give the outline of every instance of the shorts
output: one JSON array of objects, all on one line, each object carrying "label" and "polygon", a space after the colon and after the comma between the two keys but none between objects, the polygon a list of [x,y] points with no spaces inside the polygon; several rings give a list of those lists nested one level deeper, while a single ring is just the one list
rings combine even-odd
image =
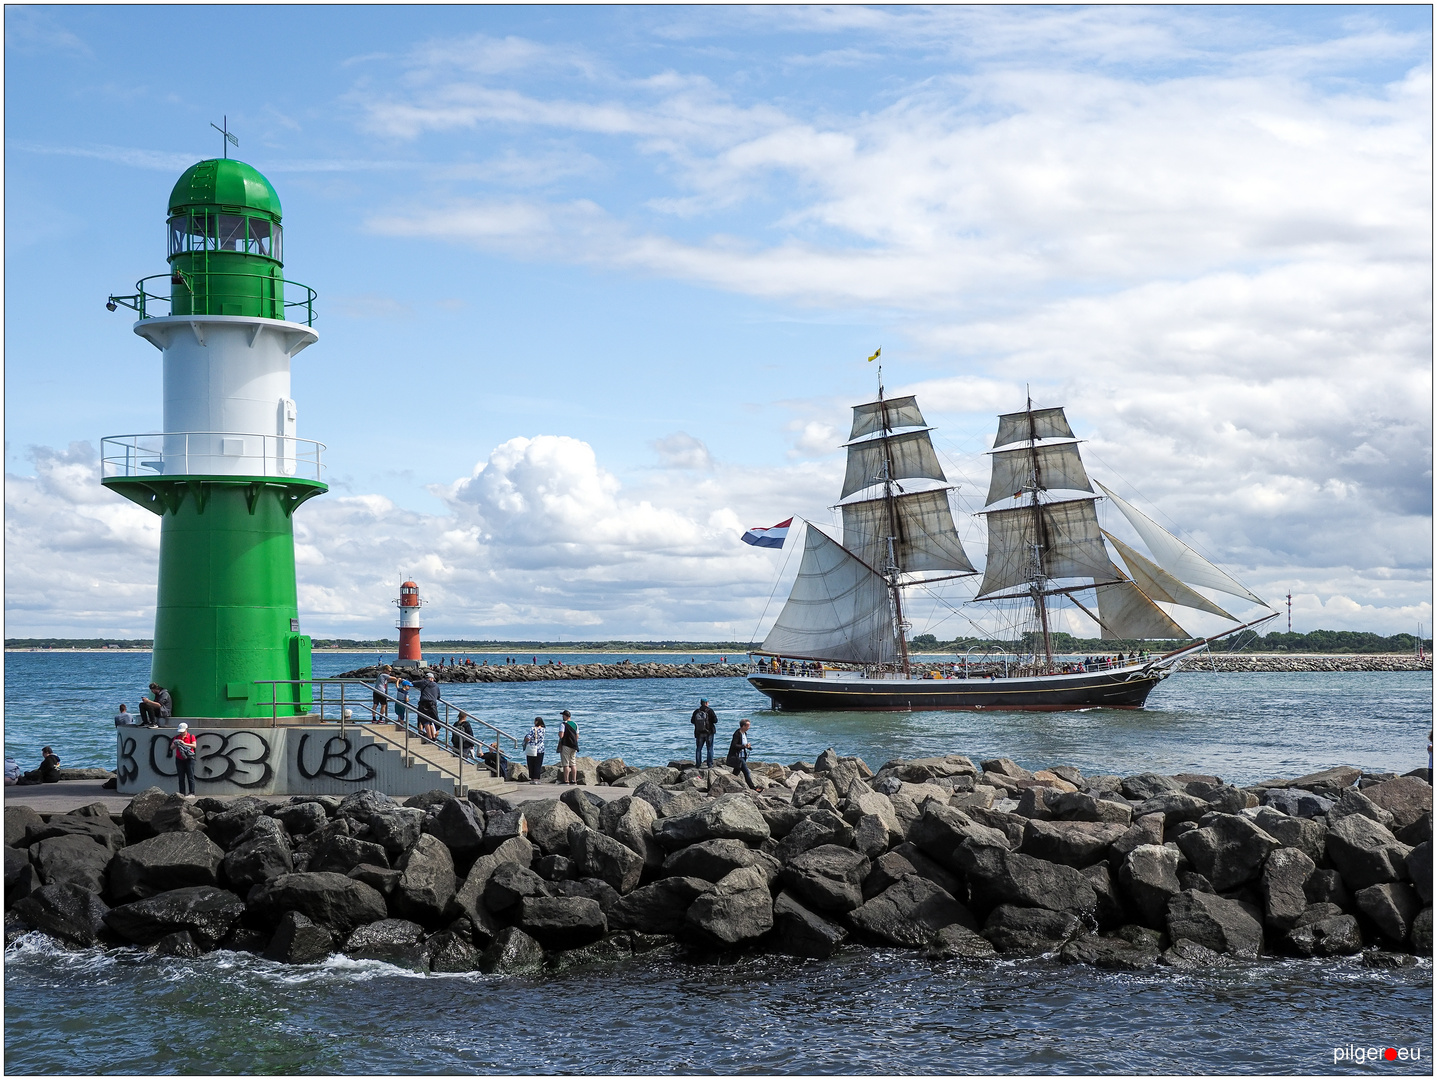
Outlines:
[{"label": "shorts", "polygon": [[559,747],[560,759],[561,767],[570,767],[574,766],[576,756],[576,752],[575,748],[565,745]]},{"label": "shorts", "polygon": [[385,695],[377,691],[373,691],[373,704],[378,705],[382,704],[387,700]]}]

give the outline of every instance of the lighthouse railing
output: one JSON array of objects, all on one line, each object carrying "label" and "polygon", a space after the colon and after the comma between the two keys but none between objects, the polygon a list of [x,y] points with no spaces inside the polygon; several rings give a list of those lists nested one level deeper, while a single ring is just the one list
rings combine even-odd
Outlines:
[{"label": "lighthouse railing", "polygon": [[101,438],[102,479],[138,477],[183,476],[254,476],[323,481],[325,443],[288,435],[248,432],[190,431],[114,435]]},{"label": "lighthouse railing", "polygon": [[[173,294],[152,292],[145,287],[147,282],[163,280],[172,288],[178,284],[192,295],[204,295],[211,304],[228,300],[240,302],[264,302],[263,287],[280,284],[304,291],[303,299],[281,301],[286,321],[302,322],[311,327],[315,319],[314,304],[318,294],[314,289],[301,283],[264,274],[248,274],[228,269],[218,271],[189,271],[151,275],[136,282],[136,294],[123,296],[111,294],[107,299],[107,306],[113,311],[116,306],[124,306],[136,311],[141,320],[168,316],[150,312],[150,305],[156,303],[172,304]],[[209,287],[211,279],[252,279],[262,284],[258,290],[214,291]],[[295,312],[294,320],[289,319],[291,308],[303,309]]]}]

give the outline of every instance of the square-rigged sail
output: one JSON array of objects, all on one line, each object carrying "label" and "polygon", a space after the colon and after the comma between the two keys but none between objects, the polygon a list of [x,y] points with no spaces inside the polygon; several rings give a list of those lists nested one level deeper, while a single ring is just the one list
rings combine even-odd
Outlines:
[{"label": "square-rigged sail", "polygon": [[975,573],[958,537],[948,499],[947,488],[842,504],[843,545],[871,567],[887,569],[891,555],[895,569],[905,572],[934,571]]}]

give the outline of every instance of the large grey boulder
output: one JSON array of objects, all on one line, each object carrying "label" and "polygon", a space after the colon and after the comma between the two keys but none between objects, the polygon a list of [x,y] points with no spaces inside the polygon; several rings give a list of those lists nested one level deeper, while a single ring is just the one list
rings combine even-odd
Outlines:
[{"label": "large grey boulder", "polygon": [[514,809],[506,811],[492,810],[485,811],[485,833],[482,851],[486,854],[491,853],[509,841],[518,838],[527,840],[528,826],[527,820],[522,810]]},{"label": "large grey boulder", "polygon": [[112,852],[120,850],[126,843],[126,836],[122,828],[113,824],[110,820],[87,816],[55,815],[46,823],[29,825],[26,829],[23,844],[30,847],[43,840],[66,835],[87,837],[106,847]]},{"label": "large grey boulder", "polygon": [[570,857],[577,873],[584,877],[596,877],[606,882],[621,894],[630,892],[639,885],[644,866],[644,856],[609,836],[585,826],[576,819],[569,832]]},{"label": "large grey boulder", "polygon": [[205,830],[207,815],[198,805],[181,795],[173,794],[153,814],[150,824],[155,833],[193,831]]},{"label": "large grey boulder", "polygon": [[370,839],[384,847],[392,860],[396,860],[416,844],[420,836],[425,815],[424,811],[416,807],[397,806],[372,812],[367,820]]},{"label": "large grey boulder", "polygon": [[1091,883],[1077,870],[995,847],[975,845],[972,841],[965,841],[957,850],[957,856],[968,879],[971,899],[977,909],[986,910],[1005,903],[1078,913],[1092,912],[1097,906],[1097,897]]},{"label": "large grey boulder", "polygon": [[1363,816],[1391,830],[1396,827],[1395,818],[1390,812],[1374,803],[1362,792],[1355,788],[1344,790],[1326,815],[1330,827],[1346,817],[1356,815]]},{"label": "large grey boulder", "polygon": [[1121,782],[1121,793],[1127,799],[1142,802],[1164,793],[1187,794],[1185,786],[1174,778],[1149,772],[1123,778]]},{"label": "large grey boulder", "polygon": [[1414,847],[1408,856],[1405,863],[1407,874],[1419,896],[1425,904],[1430,906],[1432,902],[1433,871],[1432,866],[1432,848],[1430,840]]},{"label": "large grey boulder", "polygon": [[978,930],[978,922],[966,907],[939,887],[914,874],[904,878],[853,911],[849,917],[850,924],[866,936],[894,945],[917,948],[927,944],[942,927],[957,923],[974,932]]},{"label": "large grey boulder", "polygon": [[756,845],[769,837],[769,828],[753,800],[746,795],[723,795],[711,803],[693,811],[675,816],[661,818],[657,826],[657,837],[664,848],[671,851],[680,847],[712,839],[735,839]]},{"label": "large grey boulder", "polygon": [[1263,805],[1283,814],[1293,817],[1307,819],[1325,816],[1335,803],[1331,800],[1301,789],[1287,788],[1274,788],[1265,792],[1262,799]]},{"label": "large grey boulder", "polygon": [[262,800],[252,797],[242,797],[224,805],[223,807],[207,813],[204,828],[205,832],[224,850],[229,851],[258,818],[264,815],[267,804]]},{"label": "large grey boulder", "polygon": [[957,854],[958,847],[963,844],[988,846],[1003,850],[1009,847],[1009,837],[1002,831],[979,823],[967,814],[935,801],[930,801],[925,804],[919,817],[908,830],[908,841],[945,867],[954,870],[962,869],[962,860]]},{"label": "large grey boulder", "polygon": [[1268,853],[1281,846],[1278,841],[1266,833],[1251,820],[1243,816],[1227,814],[1212,814],[1205,818],[1205,826],[1179,834],[1176,842],[1195,870],[1209,880],[1216,891],[1232,890],[1258,877]]},{"label": "large grey boulder", "polygon": [[422,823],[422,831],[435,837],[455,855],[462,859],[477,856],[483,847],[485,835],[485,814],[469,801],[450,798],[444,801],[435,812],[426,816]]},{"label": "large grey boulder", "polygon": [[483,902],[486,886],[493,873],[500,865],[513,864],[528,869],[536,850],[525,837],[516,837],[509,840],[492,852],[477,859],[446,908],[445,918],[451,920],[467,917],[475,926],[476,944],[483,927],[493,925]]},{"label": "large grey boulder", "polygon": [[817,776],[801,780],[793,789],[792,804],[797,807],[825,807],[831,810],[836,810],[840,800],[838,788],[827,776]]},{"label": "large grey boulder", "polygon": [[79,885],[67,883],[43,886],[14,904],[11,913],[29,926],[63,942],[83,947],[94,946],[106,927],[105,917],[109,909],[100,897]]},{"label": "large grey boulder", "polygon": [[17,901],[40,888],[42,884],[38,873],[30,860],[28,849],[8,847],[4,847],[5,868],[5,906],[7,910]]},{"label": "large grey boulder", "polygon": [[1296,848],[1302,851],[1315,863],[1321,862],[1325,852],[1327,827],[1324,821],[1310,818],[1290,816],[1265,805],[1258,809],[1253,818],[1256,825],[1286,848]]},{"label": "large grey boulder", "polygon": [[1408,775],[1400,777],[1363,789],[1362,794],[1372,803],[1390,813],[1395,820],[1395,830],[1406,829],[1432,810],[1432,787],[1420,778]]},{"label": "large grey boulder", "polygon": [[755,802],[769,828],[771,837],[780,841],[795,827],[808,816],[802,809],[794,807],[786,801],[774,798],[760,798]]},{"label": "large grey boulder", "polygon": [[1081,963],[1108,970],[1138,971],[1153,967],[1160,963],[1161,951],[1153,937],[1112,935],[1101,937],[1089,934],[1079,934],[1064,944],[1059,953],[1059,959],[1064,963]]},{"label": "large grey boulder", "polygon": [[610,885],[601,879],[590,877],[583,877],[552,882],[549,886],[550,895],[587,898],[596,901],[607,918],[609,914],[622,899],[621,895]]},{"label": "large grey boulder", "polygon": [[359,926],[386,918],[388,914],[383,897],[372,887],[356,879],[337,874],[304,872],[285,875],[252,889],[245,902],[259,920],[277,923],[283,912],[298,911],[315,923],[343,937]]},{"label": "large grey boulder", "polygon": [[1316,868],[1312,859],[1298,848],[1280,848],[1268,856],[1260,884],[1266,924],[1280,930],[1290,929],[1308,905],[1305,886]]},{"label": "large grey boulder", "polygon": [[1163,816],[1165,826],[1170,827],[1183,821],[1197,822],[1212,809],[1207,800],[1196,797],[1183,792],[1162,792],[1146,800],[1133,810],[1133,817],[1140,817],[1158,813]]},{"label": "large grey boulder", "polygon": [[1416,915],[1422,908],[1422,904],[1415,891],[1408,883],[1388,883],[1370,886],[1357,891],[1354,897],[1359,908],[1372,922],[1385,937],[1398,944],[1404,944],[1408,941]]},{"label": "large grey boulder", "polygon": [[[650,802],[631,796],[624,796],[607,804],[597,812],[599,831],[641,855],[647,868],[656,869],[664,863],[664,851],[655,836],[653,828],[659,817]],[[575,789],[570,789],[573,794],[581,794]],[[586,821],[590,828],[597,827]]]},{"label": "large grey boulder", "polygon": [[156,786],[152,786],[134,796],[122,811],[122,825],[128,841],[134,843],[157,835],[151,824],[153,816],[170,798],[171,794]]},{"label": "large grey boulder", "polygon": [[197,886],[169,891],[112,908],[105,917],[106,924],[121,937],[129,941],[148,946],[173,933],[189,932],[203,950],[211,949],[228,934],[245,910],[245,903],[230,891],[209,886]]},{"label": "large grey boulder", "polygon": [[481,970],[481,953],[467,934],[452,930],[445,930],[431,937],[425,944],[429,954],[430,971],[437,973],[463,973]]},{"label": "large grey boulder", "polygon": [[1112,843],[1126,833],[1128,827],[1118,824],[1082,821],[1053,821],[1033,820],[1027,825],[1020,851],[1034,857],[1080,869],[1106,860]]},{"label": "large grey boulder", "polygon": [[1046,804],[1053,819],[1058,820],[1101,822],[1129,826],[1137,815],[1129,804],[1109,799],[1103,799],[1086,792],[1055,792],[1050,790]]},{"label": "large grey boulder", "polygon": [[870,790],[849,795],[848,802],[851,808],[861,815],[875,815],[882,823],[887,835],[887,846],[897,845],[905,840],[905,832],[890,798],[886,795]]},{"label": "large grey boulder", "polygon": [[520,902],[517,922],[520,928],[547,948],[558,949],[577,948],[595,941],[604,936],[609,928],[599,902],[583,897],[553,897],[526,897]]},{"label": "large grey boulder", "polygon": [[856,832],[853,827],[831,810],[819,809],[808,814],[786,834],[773,850],[773,855],[782,863],[788,862],[801,853],[823,845],[851,846]]},{"label": "large grey boulder", "polygon": [[1226,899],[1215,894],[1185,889],[1170,901],[1167,921],[1169,937],[1175,942],[1186,939],[1219,953],[1226,953],[1245,958],[1255,958],[1261,950],[1263,943],[1262,927],[1259,921],[1237,901]]},{"label": "large grey boulder", "polygon": [[84,835],[61,835],[42,840],[30,846],[29,857],[44,884],[71,883],[78,884],[92,892],[101,893],[105,892],[106,870],[112,856],[109,848]]},{"label": "large grey boulder", "polygon": [[349,958],[377,960],[410,970],[425,971],[429,965],[429,951],[424,942],[425,932],[423,927],[412,921],[395,918],[389,918],[357,927],[345,940],[341,950]]},{"label": "large grey boulder", "polygon": [[319,962],[328,956],[334,946],[334,937],[329,929],[316,923],[299,911],[286,911],[280,918],[269,944],[262,954],[265,958],[287,964],[307,964]]},{"label": "large grey boulder", "polygon": [[542,853],[570,856],[569,829],[575,825],[584,826],[583,820],[557,798],[525,802],[524,812],[528,825],[528,837]]},{"label": "large grey boulder", "polygon": [[822,959],[829,957],[843,944],[848,935],[845,929],[807,908],[785,889],[773,902],[773,926],[769,946],[773,951],[784,955]]},{"label": "large grey boulder", "polygon": [[303,802],[278,807],[272,817],[281,823],[291,836],[302,836],[311,833],[327,824],[329,817],[322,804],[312,802]]},{"label": "large grey boulder", "polygon": [[220,866],[226,853],[207,836],[199,832],[170,832],[125,847],[115,854],[108,866],[108,886],[111,897],[118,902],[142,898],[173,889],[196,885],[217,885]]},{"label": "large grey boulder", "polygon": [[689,907],[697,897],[716,888],[715,884],[704,879],[688,876],[675,876],[664,878],[621,897],[615,905],[606,913],[611,929],[636,931],[657,934],[680,934],[685,926],[685,918]]},{"label": "large grey boulder", "polygon": [[1305,891],[1309,904],[1331,903],[1344,911],[1351,908],[1353,902],[1339,872],[1335,869],[1319,868],[1313,872],[1306,885]]},{"label": "large grey boulder", "polygon": [[1418,953],[1424,956],[1431,956],[1433,952],[1433,910],[1430,906],[1422,909],[1413,920],[1410,941],[1412,948]]},{"label": "large grey boulder", "polygon": [[335,811],[335,816],[347,818],[359,823],[367,824],[373,814],[397,808],[401,805],[386,794],[370,789],[361,789],[344,797]]},{"label": "large grey boulder", "polygon": [[695,877],[716,883],[733,870],[754,865],[756,853],[741,841],[728,839],[706,841],[679,849],[663,861],[662,870],[665,875]]},{"label": "large grey boulder", "polygon": [[[967,890],[961,876],[936,862],[911,843],[906,842],[899,845],[879,859],[892,855],[899,857],[918,874],[956,897],[966,895]],[[899,866],[894,868],[899,871],[893,875],[892,879],[878,888],[879,882],[874,880],[874,889],[871,893],[866,879],[865,884],[865,898],[875,895],[900,878],[904,872]]]},{"label": "large grey boulder", "polygon": [[529,868],[512,863],[505,863],[495,868],[489,876],[483,895],[484,907],[497,914],[508,912],[516,907],[525,897],[553,895],[550,885]]},{"label": "large grey boulder", "polygon": [[440,921],[456,891],[456,879],[454,863],[450,850],[433,835],[420,835],[416,843],[403,857],[399,865],[401,876],[392,897],[395,911],[430,926]]},{"label": "large grey boulder", "polygon": [[1126,857],[1119,872],[1119,882],[1125,895],[1138,915],[1143,926],[1158,929],[1166,928],[1168,906],[1172,897],[1181,891],[1177,871],[1179,856],[1175,849],[1160,845],[1146,844],[1134,848]]},{"label": "large grey boulder", "polygon": [[1362,815],[1354,814],[1340,820],[1329,829],[1326,841],[1327,856],[1340,873],[1347,888],[1354,892],[1372,885],[1402,880],[1406,875],[1406,859],[1411,849],[1396,840],[1395,836],[1384,826]]},{"label": "large grey boulder", "polygon": [[717,884],[714,890],[700,894],[690,906],[685,919],[687,927],[723,945],[732,946],[761,937],[773,927],[773,900],[761,873],[751,867],[734,871]]},{"label": "large grey boulder", "polygon": [[307,869],[316,872],[331,872],[347,874],[357,866],[366,865],[389,869],[391,864],[386,849],[379,844],[345,835],[334,835],[312,853]]},{"label": "large grey boulder", "polygon": [[251,887],[277,878],[294,870],[292,854],[286,835],[279,823],[267,817],[255,816],[244,832],[237,837],[221,863],[223,880],[236,892],[246,895]]},{"label": "large grey boulder", "polygon": [[1310,923],[1300,923],[1285,934],[1284,943],[1288,951],[1302,957],[1344,955],[1352,955],[1362,951],[1363,941],[1357,921],[1352,915],[1341,914]]},{"label": "large grey boulder", "polygon": [[5,832],[5,846],[10,847],[23,846],[27,828],[32,825],[38,826],[43,824],[43,820],[34,809],[26,805],[5,805],[4,810]]},{"label": "large grey boulder", "polygon": [[480,969],[488,973],[519,974],[533,973],[542,968],[544,959],[543,948],[537,941],[518,927],[506,927],[499,931],[480,957]]},{"label": "large grey boulder", "polygon": [[890,836],[887,827],[877,814],[860,814],[854,828],[854,847],[870,858],[875,858],[883,854],[889,846]]},{"label": "large grey boulder", "polygon": [[942,961],[955,960],[983,960],[995,958],[996,950],[987,939],[959,924],[954,923],[939,930],[925,947],[923,954],[926,959]]},{"label": "large grey boulder", "polygon": [[1001,953],[1045,954],[1058,950],[1070,938],[1082,929],[1082,921],[1071,913],[1004,903],[993,910],[984,924],[982,935]]},{"label": "large grey boulder", "polygon": [[834,845],[824,845],[795,856],[782,870],[780,880],[799,900],[815,910],[841,912],[854,910],[863,903],[862,885],[871,868],[871,861],[860,852]]}]

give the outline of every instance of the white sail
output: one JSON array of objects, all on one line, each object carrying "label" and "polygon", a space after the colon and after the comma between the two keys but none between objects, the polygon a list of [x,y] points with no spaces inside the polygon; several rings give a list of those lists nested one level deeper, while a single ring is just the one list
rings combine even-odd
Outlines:
[{"label": "white sail", "polygon": [[1131,581],[1121,581],[1115,584],[1098,586],[1096,590],[1102,640],[1164,639],[1168,640],[1188,638],[1189,634],[1163,611]]},{"label": "white sail", "polygon": [[1190,585],[1207,587],[1246,599],[1266,607],[1265,602],[1176,537],[1099,483],[1101,488],[1138,532],[1160,566],[1177,579]]},{"label": "white sail", "polygon": [[761,651],[785,656],[867,664],[893,662],[899,657],[891,611],[889,588],[884,578],[809,523],[799,573],[787,602],[763,644]]},{"label": "white sail", "polygon": [[888,499],[875,499],[842,505],[844,546],[874,569],[887,569],[889,556],[888,537],[893,536],[894,559],[899,570],[905,572],[928,571],[974,572],[956,531],[946,489],[897,495],[892,501],[893,517],[891,521]]},{"label": "white sail", "polygon": [[926,426],[914,396],[905,396],[853,406],[853,423],[849,439],[854,440],[877,431]]},{"label": "white sail", "polygon": [[1151,599],[1209,612],[1233,621],[1238,621],[1232,615],[1199,593],[1185,585],[1173,576],[1109,533],[1104,531],[1104,535],[1120,554],[1134,583]]},{"label": "white sail", "polygon": [[1036,487],[1044,490],[1055,489],[1093,491],[1075,442],[1033,448],[1027,447],[1011,450],[992,452],[992,476],[986,503],[991,504]]},{"label": "white sail", "polygon": [[[1045,536],[1041,572],[1047,578],[1091,578],[1107,581],[1113,568],[1105,548],[1092,499],[1078,499],[1043,504],[1039,507]],[[1035,561],[1035,514],[1032,506],[986,511],[989,542],[986,569],[978,597],[986,596],[1033,580],[1039,569]]]},{"label": "white sail", "polygon": [[946,479],[933,447],[927,429],[891,437],[875,439],[849,446],[846,476],[840,498],[845,498],[857,491],[880,482],[884,475],[886,457],[888,462],[887,479],[900,480],[912,478]]},{"label": "white sail", "polygon": [[1064,438],[1073,438],[1074,434],[1066,419],[1062,407],[1019,412],[1000,415],[998,432],[994,444],[995,448],[1033,439]]}]

